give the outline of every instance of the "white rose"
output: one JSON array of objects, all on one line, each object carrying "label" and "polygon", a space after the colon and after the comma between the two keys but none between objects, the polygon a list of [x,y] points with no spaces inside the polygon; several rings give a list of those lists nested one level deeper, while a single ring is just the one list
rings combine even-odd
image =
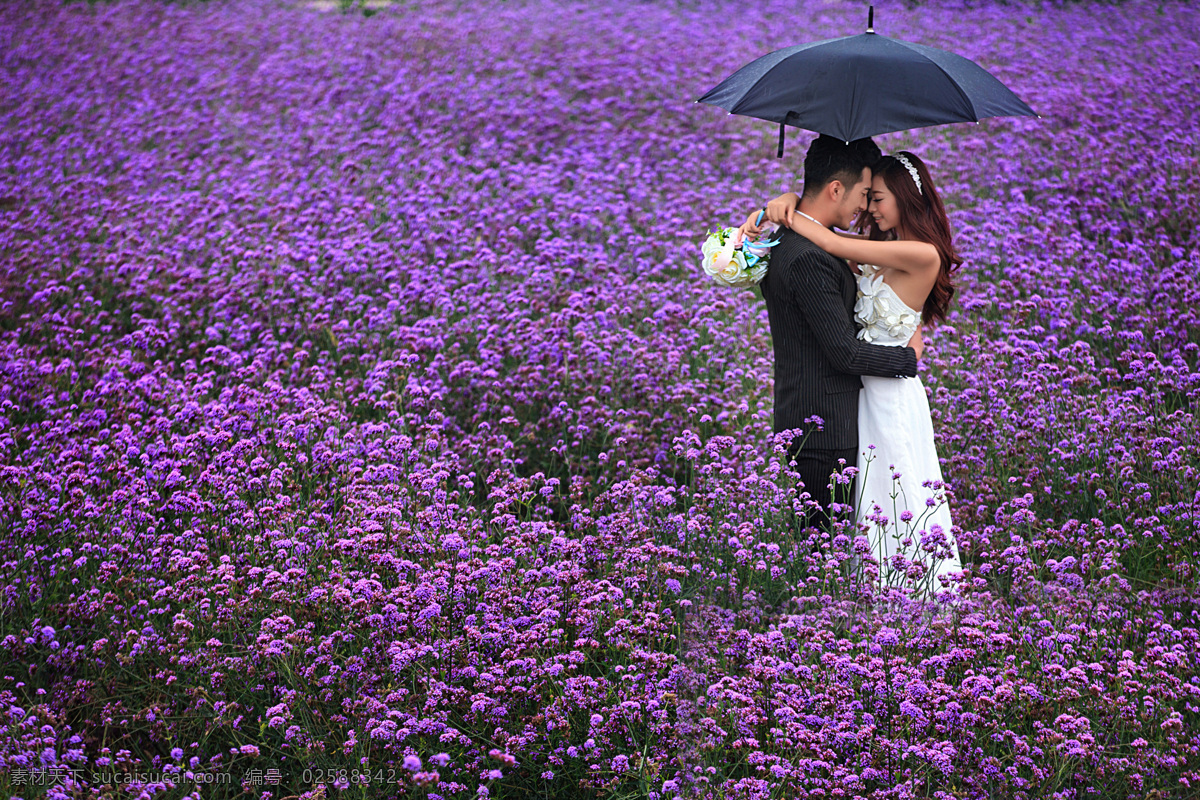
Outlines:
[{"label": "white rose", "polygon": [[722,247],[717,238],[717,234],[713,233],[707,238],[702,247],[702,267],[706,273],[711,276],[715,277],[717,273],[714,263],[721,253]]},{"label": "white rose", "polygon": [[732,251],[729,260],[722,265],[719,270],[719,276],[730,285],[744,275],[745,269],[745,260],[742,251]]}]

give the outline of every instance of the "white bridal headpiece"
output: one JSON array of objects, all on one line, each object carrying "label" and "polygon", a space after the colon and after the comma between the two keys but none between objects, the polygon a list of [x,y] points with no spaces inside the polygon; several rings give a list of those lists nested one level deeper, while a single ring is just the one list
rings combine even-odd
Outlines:
[{"label": "white bridal headpiece", "polygon": [[914,165],[902,154],[898,154],[894,157],[907,169],[915,184],[919,194],[923,195],[922,183],[918,172]]}]

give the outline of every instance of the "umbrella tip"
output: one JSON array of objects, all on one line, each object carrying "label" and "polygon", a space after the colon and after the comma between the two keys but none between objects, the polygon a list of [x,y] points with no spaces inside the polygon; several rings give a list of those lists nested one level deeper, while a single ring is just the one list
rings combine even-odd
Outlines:
[{"label": "umbrella tip", "polygon": [[873,5],[870,5],[868,13],[868,20],[867,33],[874,33],[873,20]]}]

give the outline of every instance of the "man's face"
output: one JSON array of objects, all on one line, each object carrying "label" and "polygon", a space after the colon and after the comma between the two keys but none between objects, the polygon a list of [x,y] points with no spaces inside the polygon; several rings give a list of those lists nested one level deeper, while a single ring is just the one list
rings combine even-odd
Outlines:
[{"label": "man's face", "polygon": [[850,187],[845,187],[845,192],[837,208],[837,215],[836,226],[843,229],[851,228],[858,214],[867,209],[869,200],[869,193],[872,181],[872,174],[870,168],[864,167],[861,172],[858,182]]}]

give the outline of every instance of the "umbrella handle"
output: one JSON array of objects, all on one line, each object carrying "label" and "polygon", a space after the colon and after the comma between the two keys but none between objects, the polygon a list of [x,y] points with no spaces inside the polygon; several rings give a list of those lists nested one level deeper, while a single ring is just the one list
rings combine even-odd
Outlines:
[{"label": "umbrella handle", "polygon": [[785,131],[785,124],[781,121],[780,123],[777,156],[777,158],[782,158],[784,153]]}]

